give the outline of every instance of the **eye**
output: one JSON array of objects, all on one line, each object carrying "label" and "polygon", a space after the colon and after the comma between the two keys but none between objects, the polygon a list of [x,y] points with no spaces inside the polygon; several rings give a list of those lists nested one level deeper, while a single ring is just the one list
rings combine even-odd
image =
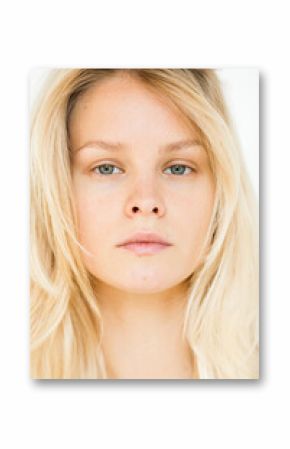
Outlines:
[{"label": "eye", "polygon": [[[114,168],[115,168],[119,169],[113,164],[106,163],[93,167],[92,172],[105,176],[115,174],[114,172]],[[170,169],[172,174],[180,176],[180,175],[184,175],[186,170],[190,170],[190,173],[194,171],[194,169],[190,167],[183,164],[174,164],[167,168],[166,170]]]},{"label": "eye", "polygon": [[113,174],[112,171],[112,170],[114,167],[117,168],[115,165],[106,163],[97,166],[92,169],[93,172],[96,172],[97,169],[97,173],[103,175],[109,175]]},{"label": "eye", "polygon": [[187,166],[183,164],[175,164],[168,167],[169,170],[173,169],[173,174],[178,175],[183,175],[186,169],[189,169],[191,173],[192,172],[195,171],[192,168]]}]

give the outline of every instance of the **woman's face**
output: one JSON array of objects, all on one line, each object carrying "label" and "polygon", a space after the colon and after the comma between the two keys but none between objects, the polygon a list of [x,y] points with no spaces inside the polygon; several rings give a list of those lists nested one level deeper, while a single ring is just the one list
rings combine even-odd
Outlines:
[{"label": "woman's face", "polygon": [[[72,113],[69,126],[71,146],[73,152],[72,165],[73,184],[78,220],[79,241],[90,254],[83,253],[83,259],[87,268],[99,281],[122,290],[134,293],[157,293],[176,286],[192,274],[200,260],[200,252],[208,227],[214,202],[214,184],[207,154],[199,142],[197,134],[166,99],[150,91],[142,82],[127,76],[118,74],[90,88],[78,101]],[[156,252],[137,252],[116,246],[138,232],[155,233],[171,244]]]}]

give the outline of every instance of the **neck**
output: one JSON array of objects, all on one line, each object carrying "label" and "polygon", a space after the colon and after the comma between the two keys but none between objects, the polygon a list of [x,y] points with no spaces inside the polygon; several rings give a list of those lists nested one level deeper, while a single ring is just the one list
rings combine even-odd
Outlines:
[{"label": "neck", "polygon": [[163,292],[157,292],[149,294],[125,292],[104,284],[99,284],[95,286],[103,320],[103,348],[107,364],[109,378],[137,379],[155,378],[192,378],[192,355],[188,343],[182,337],[182,330],[187,297],[186,293],[187,287],[185,283]]},{"label": "neck", "polygon": [[187,283],[184,282],[165,291],[149,293],[130,292],[121,290],[104,283],[97,282],[95,285],[96,294],[102,314],[109,319],[116,325],[124,326],[128,329],[131,326],[140,326],[148,324],[148,321],[159,325],[171,323],[181,317],[185,308],[187,297]]}]

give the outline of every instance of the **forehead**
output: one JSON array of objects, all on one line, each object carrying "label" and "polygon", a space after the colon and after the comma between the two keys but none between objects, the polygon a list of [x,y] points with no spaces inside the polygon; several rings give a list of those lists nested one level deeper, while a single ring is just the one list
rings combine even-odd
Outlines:
[{"label": "forehead", "polygon": [[176,140],[182,138],[197,138],[197,130],[173,103],[169,98],[159,91],[141,81],[129,75],[118,74],[101,81],[92,86],[84,93],[77,100],[69,121],[69,128],[70,138],[73,146],[81,146],[84,140],[96,140],[101,139],[106,140],[127,141],[137,144],[140,139],[144,142],[166,140]]}]

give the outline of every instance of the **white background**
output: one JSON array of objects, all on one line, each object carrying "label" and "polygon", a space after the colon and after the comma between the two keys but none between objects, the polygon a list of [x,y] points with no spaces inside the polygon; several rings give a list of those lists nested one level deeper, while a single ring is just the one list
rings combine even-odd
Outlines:
[{"label": "white background", "polygon": [[[202,1],[155,2],[101,2],[84,0],[80,3],[52,1],[46,3],[37,1],[11,2],[0,10],[1,71],[1,101],[0,105],[1,145],[1,291],[0,335],[1,353],[1,421],[0,445],[4,448],[28,447],[32,449],[71,448],[213,448],[230,449],[268,447],[289,448],[289,322],[290,310],[288,261],[289,255],[289,118],[289,30],[287,2],[277,0],[272,7],[269,2]],[[28,267],[29,240],[28,235],[28,74],[33,67],[90,66],[118,66],[243,67],[259,68],[260,74],[260,146],[261,296],[261,379],[257,381],[204,381],[107,382],[33,381],[29,380],[28,335],[29,330]]]}]

